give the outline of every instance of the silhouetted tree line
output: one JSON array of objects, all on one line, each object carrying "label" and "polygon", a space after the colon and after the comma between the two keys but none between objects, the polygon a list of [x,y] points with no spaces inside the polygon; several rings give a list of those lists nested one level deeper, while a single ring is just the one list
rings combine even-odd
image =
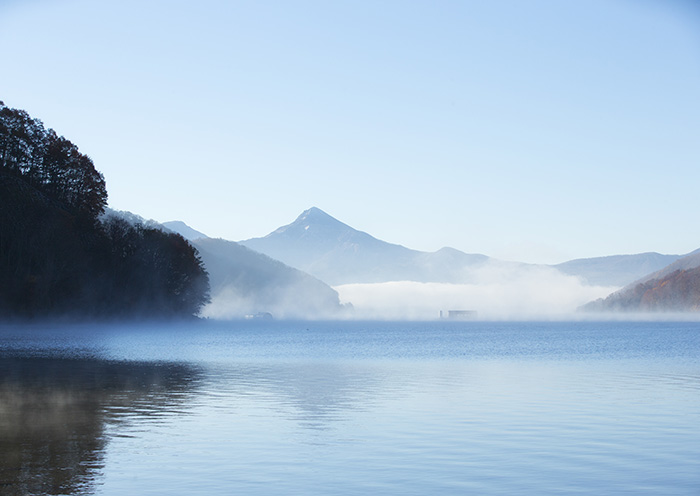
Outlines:
[{"label": "silhouetted tree line", "polygon": [[154,316],[195,314],[209,299],[208,275],[195,249],[180,235],[129,223],[117,217],[101,217],[108,201],[104,178],[94,167],[92,160],[80,152],[76,146],[21,110],[11,109],[0,102],[0,316],[43,316],[54,315],[97,316]]}]

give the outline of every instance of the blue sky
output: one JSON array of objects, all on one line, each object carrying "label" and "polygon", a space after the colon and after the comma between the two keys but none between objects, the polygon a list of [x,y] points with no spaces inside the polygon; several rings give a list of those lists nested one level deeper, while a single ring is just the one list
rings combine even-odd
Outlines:
[{"label": "blue sky", "polygon": [[446,246],[512,260],[554,263],[574,258],[641,252],[684,253],[699,248],[700,176],[700,6],[685,0],[477,1],[151,1],[0,1],[0,97],[8,106],[27,110],[79,146],[106,176],[111,206],[161,221],[179,219],[210,235],[236,240],[265,235],[312,205],[380,239],[430,251]]}]

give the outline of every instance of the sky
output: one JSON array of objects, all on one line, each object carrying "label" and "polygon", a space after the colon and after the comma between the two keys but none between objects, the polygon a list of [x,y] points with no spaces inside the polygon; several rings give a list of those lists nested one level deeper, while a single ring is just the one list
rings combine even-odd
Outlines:
[{"label": "sky", "polygon": [[106,177],[110,207],[160,221],[181,220],[210,236],[234,240],[263,236],[315,205],[344,222],[383,240],[428,252],[446,246],[503,259],[539,263],[559,263],[570,259],[643,252],[682,254],[699,248],[700,176],[700,4],[691,0],[668,0],[316,1],[184,1],[0,0],[0,99],[9,107],[23,109],[76,144]]}]

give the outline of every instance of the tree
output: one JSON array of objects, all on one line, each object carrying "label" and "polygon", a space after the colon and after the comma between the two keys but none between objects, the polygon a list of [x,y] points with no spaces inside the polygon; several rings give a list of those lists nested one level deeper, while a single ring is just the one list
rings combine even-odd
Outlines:
[{"label": "tree", "polygon": [[107,204],[106,186],[102,174],[96,170],[91,159],[79,151],[78,147],[21,110],[9,109],[0,101],[0,315],[41,316],[64,314],[87,316],[179,316],[196,314],[209,299],[208,276],[195,249],[179,235],[128,223],[122,219],[110,218],[99,220]]},{"label": "tree", "polygon": [[64,207],[72,212],[94,220],[103,212],[107,204],[107,193],[104,178],[95,168],[91,158],[79,152],[78,147],[63,137],[59,137],[52,129],[46,130],[40,120],[32,119],[25,111],[8,108],[0,101],[0,166],[8,173],[22,178],[54,200],[62,203]]}]

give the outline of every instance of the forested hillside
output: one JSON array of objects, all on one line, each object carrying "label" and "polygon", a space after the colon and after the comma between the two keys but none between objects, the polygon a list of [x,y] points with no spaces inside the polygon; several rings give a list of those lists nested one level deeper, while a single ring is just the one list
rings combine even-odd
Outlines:
[{"label": "forested hillside", "polygon": [[23,111],[9,108],[0,101],[0,318],[53,316],[58,315],[103,317],[170,316],[195,314],[208,299],[208,276],[195,249],[180,235],[138,225],[133,226],[119,218],[109,217],[100,220],[108,199],[104,178],[95,168],[91,159],[79,151],[78,147]]},{"label": "forested hillside", "polygon": [[627,286],[603,299],[596,300],[583,306],[582,310],[597,312],[622,311],[633,312],[700,312],[700,250],[696,250],[661,269]]},{"label": "forested hillside", "polygon": [[245,247],[237,243],[221,239],[201,238],[193,242],[200,253],[210,275],[212,302],[202,311],[206,315],[215,318],[240,318],[247,314],[270,312],[275,318],[304,319],[335,318],[346,315],[351,311],[351,306],[340,304],[338,293],[326,284],[307,274]]}]

